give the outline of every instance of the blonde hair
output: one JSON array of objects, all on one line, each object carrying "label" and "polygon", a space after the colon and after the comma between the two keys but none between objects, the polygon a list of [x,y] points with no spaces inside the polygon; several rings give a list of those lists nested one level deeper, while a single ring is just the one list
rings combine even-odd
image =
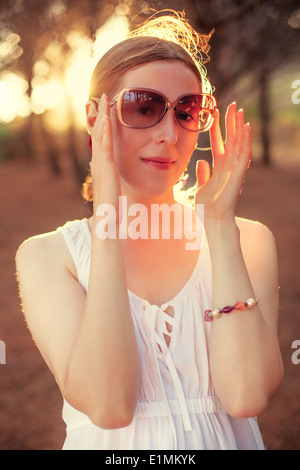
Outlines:
[{"label": "blonde hair", "polygon": [[212,93],[212,88],[207,76],[207,72],[204,64],[209,61],[208,53],[210,49],[209,41],[214,31],[213,29],[208,35],[199,33],[193,28],[185,17],[185,12],[177,12],[173,10],[162,10],[159,14],[163,14],[170,11],[172,15],[157,16],[156,12],[142,24],[131,30],[130,37],[156,37],[162,40],[167,41],[178,45],[186,51],[193,61],[195,67],[200,75],[202,83],[202,91],[208,93]]},{"label": "blonde hair", "polygon": [[[209,59],[207,54],[210,47],[208,43],[212,33],[208,35],[197,33],[185,18],[184,12],[176,12],[172,10],[164,10],[154,14],[142,24],[131,29],[129,37],[111,48],[98,62],[93,72],[90,85],[89,96],[100,97],[104,92],[111,100],[122,84],[122,79],[130,69],[155,60],[181,60],[192,70],[198,79],[203,92],[212,93],[212,87],[207,77],[207,73],[204,65]],[[92,178],[89,173],[82,187],[82,195],[85,200],[93,201],[92,184]]]}]

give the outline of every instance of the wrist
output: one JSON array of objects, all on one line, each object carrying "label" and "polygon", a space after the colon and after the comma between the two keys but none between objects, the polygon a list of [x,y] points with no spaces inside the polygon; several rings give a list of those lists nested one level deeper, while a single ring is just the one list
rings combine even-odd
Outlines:
[{"label": "wrist", "polygon": [[231,253],[237,253],[237,248],[240,252],[240,231],[235,219],[231,220],[219,220],[209,220],[205,225],[206,236],[211,253],[212,253],[218,257],[222,253]]},{"label": "wrist", "polygon": [[114,240],[119,240],[119,220],[118,213],[114,206],[110,204],[106,203],[98,206],[95,211],[91,219],[90,231],[92,240],[104,241],[108,242]]},{"label": "wrist", "polygon": [[225,238],[228,236],[230,237],[235,236],[239,236],[239,228],[236,221],[236,217],[220,218],[212,218],[204,216],[204,223],[207,235],[208,236]]}]

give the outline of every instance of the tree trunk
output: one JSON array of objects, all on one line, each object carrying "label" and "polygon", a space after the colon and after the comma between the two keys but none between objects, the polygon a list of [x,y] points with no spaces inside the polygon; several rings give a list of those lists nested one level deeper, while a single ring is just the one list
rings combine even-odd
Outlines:
[{"label": "tree trunk", "polygon": [[264,165],[271,165],[270,148],[270,106],[269,83],[269,75],[263,67],[260,74],[260,107],[261,129],[261,137],[263,149],[262,158]]}]

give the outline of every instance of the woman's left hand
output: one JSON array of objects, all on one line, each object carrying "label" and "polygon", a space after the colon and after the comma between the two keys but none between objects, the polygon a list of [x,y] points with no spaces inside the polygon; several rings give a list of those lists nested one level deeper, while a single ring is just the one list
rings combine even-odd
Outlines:
[{"label": "woman's left hand", "polygon": [[197,187],[195,199],[195,204],[204,204],[205,220],[227,221],[234,219],[238,200],[241,192],[246,172],[249,166],[252,153],[250,125],[244,123],[244,114],[242,109],[236,112],[236,103],[232,103],[227,109],[226,118],[226,141],[224,146],[221,133],[219,119],[219,111],[217,110],[213,125],[210,132],[213,161],[212,175],[210,177],[210,171],[209,164],[202,159],[197,162]]}]

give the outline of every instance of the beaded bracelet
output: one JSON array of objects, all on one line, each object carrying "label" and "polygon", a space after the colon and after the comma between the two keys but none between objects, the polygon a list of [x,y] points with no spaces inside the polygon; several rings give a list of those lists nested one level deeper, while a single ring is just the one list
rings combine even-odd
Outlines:
[{"label": "beaded bracelet", "polygon": [[257,305],[258,301],[252,298],[250,298],[245,302],[238,302],[233,306],[226,306],[222,309],[218,309],[218,308],[211,310],[206,310],[204,313],[204,317],[205,321],[210,322],[212,322],[215,318],[219,318],[223,313],[227,314],[233,311],[234,310],[242,311],[246,309],[251,309],[255,307]]}]

